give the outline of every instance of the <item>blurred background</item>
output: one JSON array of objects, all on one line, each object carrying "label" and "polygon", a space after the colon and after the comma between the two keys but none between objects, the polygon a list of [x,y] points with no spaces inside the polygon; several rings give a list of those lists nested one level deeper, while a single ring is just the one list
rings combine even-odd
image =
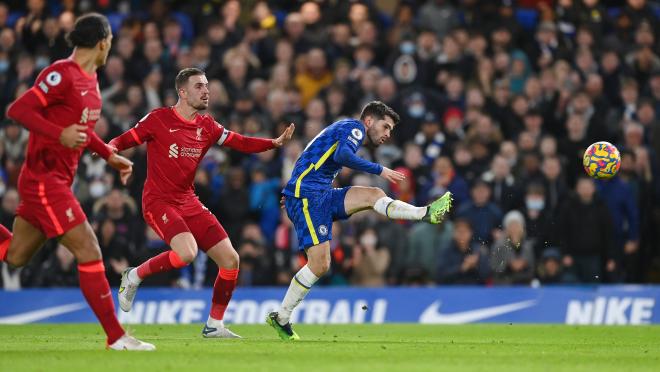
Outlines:
[{"label": "blurred background", "polygon": [[[130,128],[151,109],[177,102],[173,79],[180,68],[195,66],[206,71],[211,92],[210,114],[229,129],[250,136],[274,137],[290,122],[296,123],[295,140],[282,149],[251,156],[217,147],[209,151],[197,173],[195,185],[200,200],[220,219],[241,257],[240,286],[288,285],[292,275],[305,263],[290,222],[279,208],[279,194],[304,146],[326,126],[340,118],[357,115],[364,104],[376,98],[390,105],[403,117],[390,142],[376,149],[363,148],[358,155],[405,173],[408,180],[397,185],[386,184],[381,178],[344,169],[336,178],[336,186],[372,185],[384,188],[390,196],[421,206],[450,190],[457,201],[450,220],[438,226],[389,221],[372,212],[363,212],[333,227],[332,271],[319,282],[325,286],[448,285],[453,284],[660,283],[660,188],[658,166],[660,144],[660,3],[648,0],[614,0],[244,1],[29,0],[0,2],[0,223],[10,228],[19,199],[16,182],[24,157],[29,132],[5,117],[6,106],[32,85],[41,68],[71,53],[63,38],[78,15],[95,10],[109,17],[115,38],[107,65],[97,73],[103,100],[103,114],[95,130],[106,142]],[[146,148],[139,147],[125,153],[136,164],[129,185],[123,188],[103,160],[86,153],[80,162],[74,189],[97,233],[111,285],[117,286],[123,270],[168,249],[142,219],[141,194],[146,174]],[[69,251],[51,240],[23,269],[12,269],[1,262],[0,289],[77,286],[76,266]],[[604,140],[617,145],[623,158],[618,176],[606,182],[585,178],[580,159],[588,144]],[[218,269],[201,254],[191,267],[148,279],[143,285],[197,288],[212,285]]]}]

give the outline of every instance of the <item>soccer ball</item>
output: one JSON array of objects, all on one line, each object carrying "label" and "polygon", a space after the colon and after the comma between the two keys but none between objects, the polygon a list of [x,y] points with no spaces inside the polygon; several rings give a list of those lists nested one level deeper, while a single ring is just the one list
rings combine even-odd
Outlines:
[{"label": "soccer ball", "polygon": [[619,169],[621,161],[621,157],[617,148],[609,142],[602,141],[594,143],[588,147],[583,156],[583,165],[586,172],[590,177],[601,179],[608,179],[613,177]]}]

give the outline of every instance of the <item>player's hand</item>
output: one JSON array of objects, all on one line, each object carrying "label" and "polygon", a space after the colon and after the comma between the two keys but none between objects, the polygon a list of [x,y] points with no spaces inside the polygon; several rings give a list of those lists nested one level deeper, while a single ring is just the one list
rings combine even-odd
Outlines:
[{"label": "player's hand", "polygon": [[110,166],[119,171],[121,183],[125,186],[127,182],[132,173],[132,168],[133,162],[122,156],[115,153],[113,153],[108,159],[107,161]]},{"label": "player's hand", "polygon": [[406,177],[404,174],[390,169],[386,167],[383,167],[383,169],[380,175],[383,178],[393,183],[397,183],[404,180]]},{"label": "player's hand", "polygon": [[64,146],[68,148],[74,149],[82,145],[86,142],[88,137],[86,132],[88,128],[87,125],[73,124],[65,128],[64,128],[60,135],[59,142]]},{"label": "player's hand", "polygon": [[280,208],[283,209],[285,208],[285,196],[282,196],[280,200]]},{"label": "player's hand", "polygon": [[290,141],[295,130],[295,124],[291,123],[282,134],[278,138],[271,140],[273,141],[273,145],[277,148],[281,147],[289,141]]}]

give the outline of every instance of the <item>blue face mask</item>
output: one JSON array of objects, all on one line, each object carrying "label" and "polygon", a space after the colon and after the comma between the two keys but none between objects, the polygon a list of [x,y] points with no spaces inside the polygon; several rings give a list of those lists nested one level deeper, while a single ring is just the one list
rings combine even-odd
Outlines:
[{"label": "blue face mask", "polygon": [[0,73],[4,73],[8,71],[10,66],[10,65],[9,61],[5,60],[0,60]]},{"label": "blue face mask", "polygon": [[526,199],[526,206],[528,210],[530,210],[539,211],[543,209],[545,205],[545,201],[542,199],[536,199],[528,198],[530,199]]},{"label": "blue face mask", "polygon": [[405,41],[400,44],[400,52],[403,54],[407,54],[409,55],[414,53],[416,48],[414,43],[410,41]]},{"label": "blue face mask", "polygon": [[48,66],[50,63],[50,62],[49,58],[41,56],[42,57],[37,57],[35,61],[35,65],[37,70],[41,70]]}]

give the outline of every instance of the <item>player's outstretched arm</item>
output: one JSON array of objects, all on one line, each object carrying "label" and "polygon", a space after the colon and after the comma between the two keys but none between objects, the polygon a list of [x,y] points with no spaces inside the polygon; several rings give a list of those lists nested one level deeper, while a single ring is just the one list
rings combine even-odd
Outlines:
[{"label": "player's outstretched arm", "polygon": [[121,183],[125,186],[127,182],[132,173],[132,168],[133,162],[122,156],[113,152],[107,159],[108,164],[119,172],[120,176]]},{"label": "player's outstretched arm", "polygon": [[104,142],[96,133],[92,131],[90,137],[90,141],[87,147],[89,150],[97,154],[107,161],[113,152],[113,148]]},{"label": "player's outstretched arm", "polygon": [[139,145],[143,143],[143,142],[135,132],[135,128],[131,128],[131,129],[118,136],[113,139],[108,143],[111,148],[115,151],[122,151]]},{"label": "player's outstretched arm", "polygon": [[295,130],[295,126],[292,122],[282,134],[281,136],[275,139],[268,139],[244,136],[234,132],[230,133],[227,138],[222,144],[225,146],[238,151],[246,153],[257,153],[280,147],[287,143],[291,138]]},{"label": "player's outstretched arm", "polygon": [[44,101],[39,98],[33,88],[27,91],[11,104],[7,113],[8,117],[19,123],[31,132],[59,141],[64,146],[70,148],[76,148],[84,144],[87,139],[87,134],[84,132],[88,129],[86,125],[73,124],[65,128],[62,128],[53,123],[43,115]]},{"label": "player's outstretched arm", "polygon": [[402,173],[393,170],[383,166],[383,170],[380,174],[381,177],[393,183],[397,183],[404,180],[406,176]]}]

